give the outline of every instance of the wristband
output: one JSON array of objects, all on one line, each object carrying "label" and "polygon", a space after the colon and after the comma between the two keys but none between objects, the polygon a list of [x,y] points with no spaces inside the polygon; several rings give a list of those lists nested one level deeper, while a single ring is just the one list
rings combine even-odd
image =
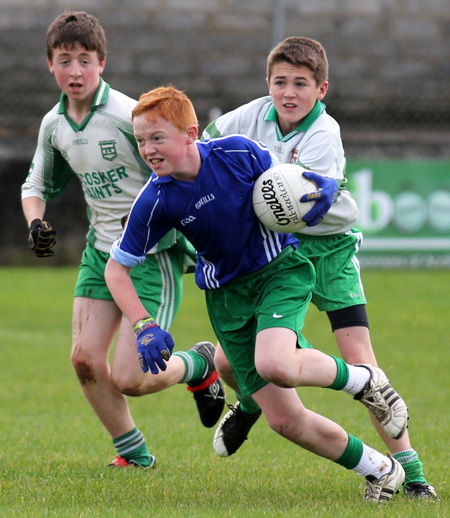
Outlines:
[{"label": "wristband", "polygon": [[151,317],[149,316],[144,318],[137,321],[133,326],[133,330],[136,335],[138,335],[144,330],[149,327],[153,327],[157,326],[157,325],[156,321]]}]

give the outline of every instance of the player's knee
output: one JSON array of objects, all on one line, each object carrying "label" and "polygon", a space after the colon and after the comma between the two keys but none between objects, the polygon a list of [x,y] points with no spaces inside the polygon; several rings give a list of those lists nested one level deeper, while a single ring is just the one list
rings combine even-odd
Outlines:
[{"label": "player's knee", "polygon": [[72,351],[71,358],[71,362],[77,376],[81,384],[93,383],[97,383],[109,376],[109,368],[107,364],[107,360],[90,354],[86,348],[75,346]]},{"label": "player's knee", "polygon": [[96,376],[94,364],[87,358],[79,354],[72,354],[71,359],[72,365],[79,380],[82,385],[89,383],[94,383],[96,380]]},{"label": "player's knee", "polygon": [[263,379],[277,386],[284,388],[292,388],[297,386],[296,380],[292,374],[292,367],[284,364],[283,362],[274,362],[264,360],[256,362],[256,370]]},{"label": "player's knee", "polygon": [[273,415],[268,419],[268,423],[271,429],[278,434],[289,439],[291,435],[291,420],[289,416],[281,413]]},{"label": "player's knee", "polygon": [[301,408],[296,408],[295,411],[288,411],[284,412],[279,410],[275,413],[271,413],[270,417],[266,416],[267,421],[271,429],[281,436],[300,445],[307,446],[308,442],[307,438],[309,429],[311,428],[309,417],[312,413],[303,407]]},{"label": "player's knee", "polygon": [[124,395],[131,397],[139,397],[143,395],[143,393],[139,386],[133,385],[135,386],[125,385],[118,385],[114,383],[115,388],[121,393]]},{"label": "player's knee", "polygon": [[111,380],[114,386],[118,391],[127,396],[136,397],[143,395],[142,386],[137,376],[131,376],[123,370],[118,371],[113,369],[111,373]]}]

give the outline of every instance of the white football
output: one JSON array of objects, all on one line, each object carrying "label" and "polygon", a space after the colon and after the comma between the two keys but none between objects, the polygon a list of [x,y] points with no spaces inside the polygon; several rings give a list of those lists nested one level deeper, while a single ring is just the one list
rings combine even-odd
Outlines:
[{"label": "white football", "polygon": [[301,197],[306,193],[317,192],[318,188],[314,182],[304,177],[302,172],[309,171],[296,164],[278,164],[261,174],[255,183],[253,191],[253,206],[255,214],[261,222],[272,231],[286,233],[298,232],[305,228],[306,224],[301,218],[312,208],[315,202],[300,202]]}]

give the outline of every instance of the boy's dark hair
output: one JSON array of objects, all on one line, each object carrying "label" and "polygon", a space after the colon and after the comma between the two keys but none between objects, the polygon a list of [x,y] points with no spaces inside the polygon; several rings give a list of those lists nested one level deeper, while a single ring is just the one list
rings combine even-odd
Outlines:
[{"label": "boy's dark hair", "polygon": [[281,62],[286,62],[295,66],[305,66],[311,70],[318,86],[328,80],[328,61],[326,53],[323,47],[318,41],[304,37],[288,37],[272,49],[267,59],[267,78],[270,79],[274,65]]},{"label": "boy's dark hair", "polygon": [[47,31],[46,39],[47,53],[48,60],[52,60],[54,50],[60,48],[73,49],[77,43],[89,51],[96,51],[101,62],[106,56],[106,38],[105,33],[98,19],[87,13],[67,10],[52,22]]}]

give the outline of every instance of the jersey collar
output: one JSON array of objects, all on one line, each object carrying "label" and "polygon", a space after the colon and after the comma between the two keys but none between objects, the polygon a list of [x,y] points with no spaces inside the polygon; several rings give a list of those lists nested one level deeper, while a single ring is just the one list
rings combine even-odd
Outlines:
[{"label": "jersey collar", "polygon": [[294,130],[287,135],[283,136],[278,123],[278,115],[273,102],[271,102],[267,112],[265,116],[264,115],[264,120],[272,121],[276,123],[277,140],[282,141],[287,141],[289,140],[300,132],[306,132],[325,110],[326,106],[322,101],[317,100],[313,108]]},{"label": "jersey collar", "polygon": [[89,114],[78,127],[68,116],[65,106],[65,102],[68,96],[63,92],[61,94],[59,107],[58,112],[59,114],[63,114],[69,123],[75,131],[79,131],[84,129],[94,113],[98,106],[105,104],[109,96],[110,86],[100,76],[100,81],[99,86],[94,96],[91,106]]}]

